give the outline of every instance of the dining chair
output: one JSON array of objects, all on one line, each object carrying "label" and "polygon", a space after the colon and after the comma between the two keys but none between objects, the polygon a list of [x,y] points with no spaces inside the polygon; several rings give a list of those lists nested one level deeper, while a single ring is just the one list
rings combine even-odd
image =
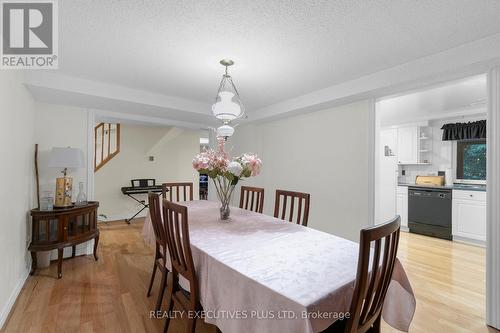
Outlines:
[{"label": "dining chair", "polygon": [[[173,202],[186,201],[193,201],[193,182],[173,182],[171,183],[162,183],[162,195],[163,199],[167,199],[167,189],[168,193],[169,201]],[[175,201],[174,198],[174,191],[175,193]],[[188,198],[189,193],[189,200]]]},{"label": "dining chair", "polygon": [[262,213],[263,209],[264,199],[264,188],[244,186],[241,186],[240,202],[239,207],[243,209],[253,211],[258,213]]},{"label": "dining chair", "polygon": [[[308,220],[310,200],[310,194],[306,193],[289,191],[281,190],[276,190],[275,203],[274,213],[274,217],[289,221],[303,226],[307,226]],[[290,205],[287,211],[287,204],[289,198],[290,200]],[[299,202],[295,208],[295,201]],[[294,217],[295,212],[297,213],[295,221]],[[283,201],[280,199],[283,198]]]},{"label": "dining chair", "polygon": [[[172,269],[167,286],[169,302],[168,313],[172,312],[174,301],[180,306],[185,313],[193,313],[202,309],[199,299],[199,295],[198,282],[194,266],[192,255],[189,235],[187,207],[172,202],[164,199],[163,204],[164,228],[165,228],[168,250],[170,257]],[[187,317],[186,333],[195,333],[196,319],[193,315]],[[184,290],[179,283],[179,275],[189,281],[190,291]],[[164,332],[167,332],[169,325],[171,319],[167,315]]]},{"label": "dining chair", "polygon": [[150,192],[148,195],[149,208],[151,221],[155,237],[155,255],[152,273],[147,293],[147,297],[150,296],[155,277],[156,271],[158,268],[162,275],[156,307],[156,311],[160,310],[169,271],[167,264],[167,241],[161,214],[160,205],[160,199],[158,194]]},{"label": "dining chair", "polygon": [[388,222],[361,230],[356,281],[350,307],[350,318],[336,322],[322,333],[340,332],[349,333],[379,333],[382,309],[389,285],[391,280],[396,259],[400,233],[400,216],[397,216]]}]

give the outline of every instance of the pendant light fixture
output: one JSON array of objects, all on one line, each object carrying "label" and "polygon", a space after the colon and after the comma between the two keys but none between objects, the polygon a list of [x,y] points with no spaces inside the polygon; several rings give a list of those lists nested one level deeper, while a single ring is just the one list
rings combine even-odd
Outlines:
[{"label": "pendant light fixture", "polygon": [[238,92],[233,82],[232,78],[228,73],[228,67],[234,65],[234,61],[227,59],[223,59],[219,63],[225,67],[225,72],[222,77],[216,97],[215,102],[212,106],[212,112],[216,118],[222,121],[223,125],[217,129],[218,136],[229,137],[234,133],[234,128],[228,124],[233,121],[246,116],[245,113],[245,109]]}]

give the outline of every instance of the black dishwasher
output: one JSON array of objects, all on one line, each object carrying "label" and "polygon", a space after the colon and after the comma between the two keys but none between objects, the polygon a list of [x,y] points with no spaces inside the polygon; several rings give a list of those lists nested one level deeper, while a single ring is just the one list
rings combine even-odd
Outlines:
[{"label": "black dishwasher", "polygon": [[440,238],[450,240],[452,239],[452,191],[449,189],[421,187],[409,187],[408,192],[408,226],[411,232]]}]

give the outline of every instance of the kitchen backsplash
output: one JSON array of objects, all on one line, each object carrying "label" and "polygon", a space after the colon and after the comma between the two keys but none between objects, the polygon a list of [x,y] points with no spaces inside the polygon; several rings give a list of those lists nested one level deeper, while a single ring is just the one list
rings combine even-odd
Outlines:
[{"label": "kitchen backsplash", "polygon": [[[420,175],[427,176],[437,176],[439,171],[446,171],[444,170],[439,170],[433,165],[409,165],[401,166],[401,164],[398,168],[398,183],[411,184],[415,182],[416,176]],[[402,174],[404,169],[404,175]]]}]

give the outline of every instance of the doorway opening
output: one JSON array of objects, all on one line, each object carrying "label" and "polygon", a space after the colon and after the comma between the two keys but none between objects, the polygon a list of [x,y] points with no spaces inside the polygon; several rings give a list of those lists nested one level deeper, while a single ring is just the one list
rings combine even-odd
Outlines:
[{"label": "doorway opening", "polygon": [[208,143],[207,131],[196,129],[184,128],[163,124],[132,120],[125,118],[120,119],[116,118],[110,119],[104,115],[95,114],[94,120],[89,121],[89,133],[92,133],[89,143],[90,152],[88,164],[92,166],[89,185],[89,196],[100,203],[100,213],[99,220],[105,222],[123,220],[132,224],[135,218],[144,218],[147,213],[147,196],[149,192],[161,194],[162,190],[162,183],[183,182],[193,183],[194,198],[197,199],[206,195],[201,181],[198,172],[192,168],[184,167],[190,165],[194,156],[199,153],[202,146]]},{"label": "doorway opening", "polygon": [[[426,287],[416,291],[431,298],[437,297],[454,301],[448,303],[454,315],[458,313],[469,319],[471,332],[483,328],[487,331],[485,323],[485,289],[484,274],[486,265],[487,215],[486,159],[488,146],[486,135],[486,125],[488,113],[488,100],[487,75],[481,74],[392,96],[380,98],[376,103],[375,135],[376,139],[375,156],[375,223],[381,223],[396,215],[401,215],[402,230],[408,232],[404,242],[410,242],[419,250],[409,254],[421,265],[408,268],[407,272],[427,281]],[[421,297],[419,302],[424,303],[419,308],[433,308],[426,297]],[[441,329],[446,332],[450,328],[443,324]],[[455,279],[458,273],[462,278]],[[443,312],[442,317],[450,315]]]}]

